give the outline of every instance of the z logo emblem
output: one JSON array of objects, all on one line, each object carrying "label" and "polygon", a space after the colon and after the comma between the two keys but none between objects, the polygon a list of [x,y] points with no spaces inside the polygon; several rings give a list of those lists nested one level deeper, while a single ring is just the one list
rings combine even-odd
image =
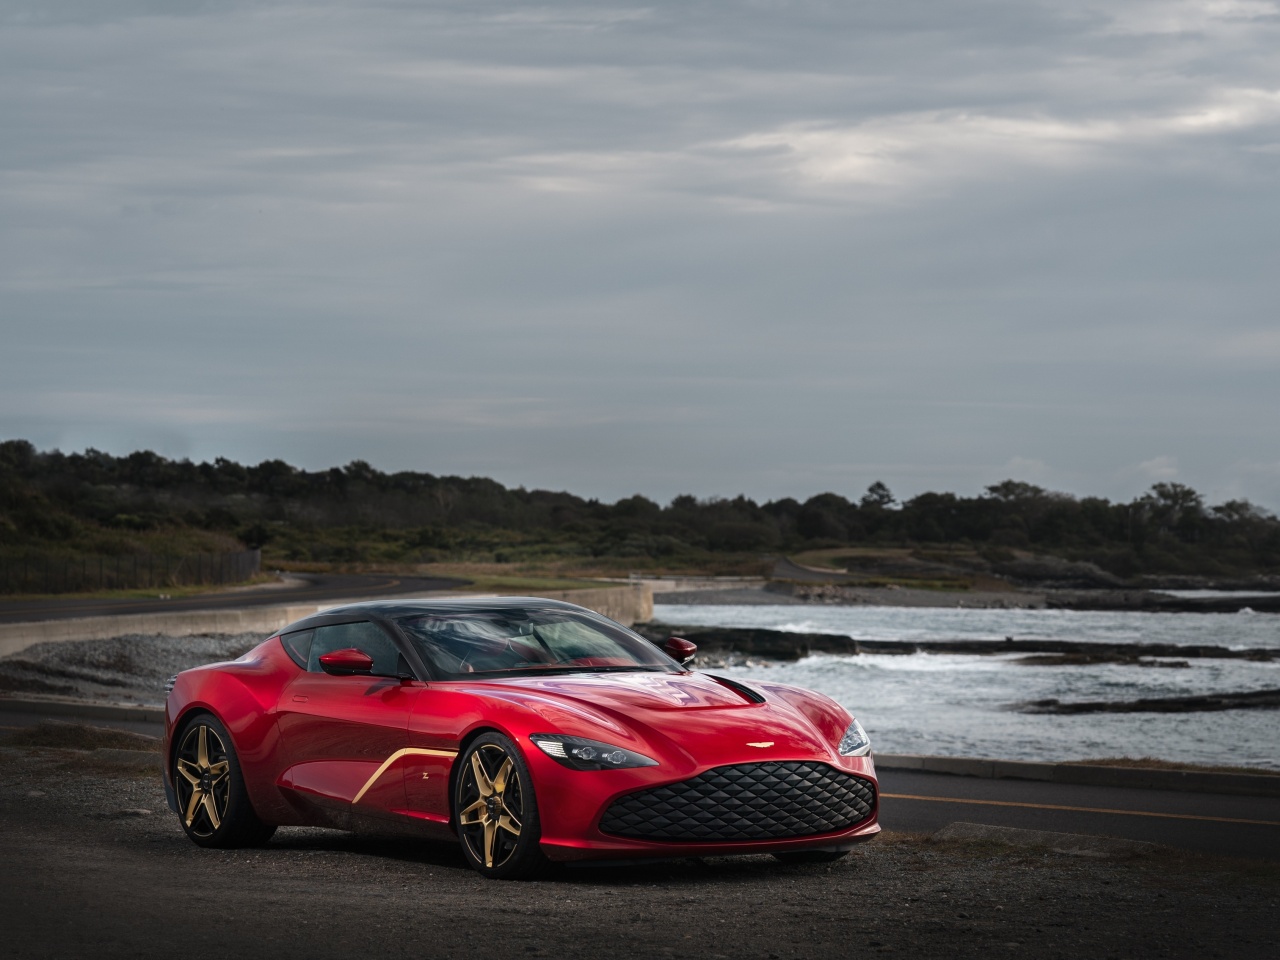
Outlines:
[{"label": "z logo emblem", "polygon": [[755,748],[765,748],[773,746],[775,742],[773,741],[766,741],[762,742],[749,742],[745,745]]}]

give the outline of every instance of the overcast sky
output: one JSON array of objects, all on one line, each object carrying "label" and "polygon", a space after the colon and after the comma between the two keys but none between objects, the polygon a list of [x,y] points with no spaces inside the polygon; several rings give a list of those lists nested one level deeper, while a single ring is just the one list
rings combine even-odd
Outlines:
[{"label": "overcast sky", "polygon": [[877,478],[903,497],[929,489],[974,493],[1007,477],[1126,501],[1159,480],[1190,483],[1215,503],[1239,495],[1280,510],[1280,4],[1271,0],[1025,0],[577,3],[0,0],[0,436],[68,450],[149,448],[179,458],[283,459],[313,469],[364,459],[379,467],[476,476],[591,495],[806,497],[829,489],[854,499]]}]

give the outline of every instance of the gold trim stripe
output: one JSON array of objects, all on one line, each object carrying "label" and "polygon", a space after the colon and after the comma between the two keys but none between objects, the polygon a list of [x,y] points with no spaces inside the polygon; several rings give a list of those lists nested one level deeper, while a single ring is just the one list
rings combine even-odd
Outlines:
[{"label": "gold trim stripe", "polygon": [[405,748],[395,752],[384,761],[351,801],[353,805],[359,802],[365,794],[383,774],[391,766],[402,757],[410,755],[442,757],[452,759],[457,757],[459,751],[424,748]]}]

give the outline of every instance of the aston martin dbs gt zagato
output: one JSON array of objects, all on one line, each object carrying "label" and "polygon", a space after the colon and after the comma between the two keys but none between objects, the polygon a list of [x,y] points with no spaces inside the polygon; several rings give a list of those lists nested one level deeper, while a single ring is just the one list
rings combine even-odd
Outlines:
[{"label": "aston martin dbs gt zagato", "polygon": [[661,649],[617,623],[575,605],[533,598],[362,603],[332,609],[291,624],[237,660],[179,673],[167,698],[164,781],[169,802],[189,838],[205,847],[263,844],[280,824],[353,828],[371,822],[441,839],[460,840],[467,861],[486,877],[527,877],[549,861],[768,853],[789,861],[833,860],[879,831],[877,785],[868,739],[854,716],[830,698],[792,686],[724,678],[688,670],[695,645],[673,637]]}]

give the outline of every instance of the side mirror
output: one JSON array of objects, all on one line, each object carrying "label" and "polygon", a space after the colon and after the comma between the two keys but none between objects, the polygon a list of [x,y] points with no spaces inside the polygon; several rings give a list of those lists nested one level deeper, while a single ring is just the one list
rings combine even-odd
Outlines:
[{"label": "side mirror", "polygon": [[371,673],[374,663],[373,658],[354,647],[330,652],[319,656],[319,663],[325,673],[336,676],[367,675]]},{"label": "side mirror", "polygon": [[697,652],[697,645],[685,639],[677,637],[670,637],[664,642],[662,650],[683,666],[688,666],[694,658]]}]

